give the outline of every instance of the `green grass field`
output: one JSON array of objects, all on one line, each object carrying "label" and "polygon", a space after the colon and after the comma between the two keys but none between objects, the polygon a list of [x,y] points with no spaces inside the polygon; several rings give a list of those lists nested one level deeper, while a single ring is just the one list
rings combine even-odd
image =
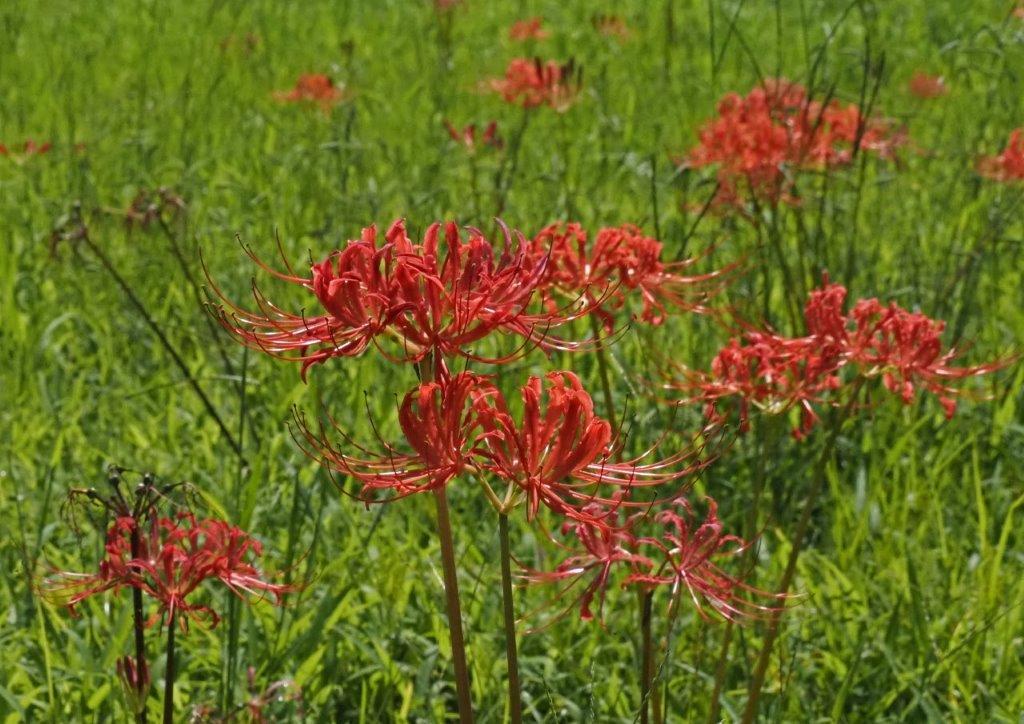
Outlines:
[{"label": "green grass field", "polygon": [[[52,141],[48,154],[0,157],[0,709],[4,721],[130,721],[114,663],[132,647],[129,596],[92,597],[75,617],[37,594],[39,580],[54,569],[91,571],[103,554],[102,515],[74,529],[60,513],[69,488],[103,487],[109,463],[195,485],[205,510],[251,531],[266,546],[260,564],[303,586],[281,606],[243,604],[212,586],[202,599],[225,616],[217,628],[195,625],[178,641],[177,720],[203,705],[225,712],[251,697],[245,672],[252,666],[257,691],[285,678],[301,687],[302,702],[275,702],[265,713],[274,721],[398,721],[439,721],[456,716],[433,504],[424,495],[370,509],[339,494],[327,473],[297,450],[287,426],[294,404],[314,414],[320,403],[363,444],[397,436],[396,401],[416,382],[413,369],[370,354],[317,365],[304,385],[297,368],[242,348],[212,322],[193,283],[204,283],[199,250],[224,293],[244,303],[256,269],[235,238],[274,263],[277,239],[297,269],[358,236],[361,227],[405,217],[416,236],[438,218],[491,228],[494,213],[528,235],[558,218],[596,227],[632,223],[661,238],[671,259],[711,249],[706,267],[743,264],[717,302],[799,335],[788,310],[828,273],[855,297],[879,297],[948,321],[944,342],[962,347],[967,364],[1007,357],[1024,340],[1024,186],[981,178],[974,160],[1001,151],[1011,130],[1024,124],[1024,23],[1007,3],[782,0],[465,3],[441,14],[427,1],[336,2],[7,0],[0,5],[0,144]],[[761,698],[762,721],[1021,721],[1024,700],[1024,366],[1013,364],[982,381],[948,422],[934,398],[907,406],[875,390],[870,406],[844,427],[831,461]],[[873,112],[904,125],[910,140],[893,163],[869,158],[802,182],[803,205],[780,208],[766,228],[725,213],[698,214],[712,189],[713,174],[675,169],[725,92],[747,93],[764,76],[807,82],[856,104],[877,86]],[[638,716],[639,631],[633,594],[611,588],[602,625],[570,614],[519,641],[526,721],[634,721]],[[793,420],[762,415],[696,483],[696,492],[713,494],[730,529],[761,533],[749,583],[771,591],[779,580],[823,433],[800,443],[787,434]],[[708,720],[723,636],[733,639],[722,673],[719,720],[738,720],[765,629],[758,621],[732,628],[684,608],[672,625],[655,616],[657,687],[670,722]],[[476,488],[454,482],[450,492],[477,720],[503,721],[506,681],[495,517]],[[697,424],[699,408],[673,415],[646,388],[660,359],[704,369],[727,335],[707,317],[679,313],[658,328],[634,324],[611,348],[613,394],[626,413],[635,449]],[[584,91],[568,111],[518,108],[479,88],[515,57],[534,55],[583,66]],[[243,449],[245,466],[143,317],[88,246],[65,239],[51,255],[52,231],[76,229],[75,214],[159,327]],[[534,353],[501,368],[502,385],[515,388],[527,375],[568,367],[577,371],[603,408],[595,356]],[[328,73],[352,96],[327,112],[273,99],[302,73]],[[166,222],[128,228],[120,215],[140,188],[171,188],[186,205]],[[506,148],[469,158],[445,133],[445,119],[459,127],[496,120]],[[513,519],[513,553],[532,564],[556,555],[520,517]],[[917,69],[945,77],[950,93],[932,101],[913,97],[906,82]],[[158,717],[163,669],[159,626],[149,632],[153,681],[149,718]],[[538,14],[551,37],[523,44],[509,40],[509,25]],[[591,20],[602,12],[620,15],[632,32],[624,41],[599,34]],[[301,308],[302,294],[261,275],[260,284],[282,307]],[[542,608],[552,589],[531,586],[517,593],[520,614]],[[767,492],[756,521],[747,520],[758,484]],[[520,631],[548,622],[558,607],[528,617]]]}]

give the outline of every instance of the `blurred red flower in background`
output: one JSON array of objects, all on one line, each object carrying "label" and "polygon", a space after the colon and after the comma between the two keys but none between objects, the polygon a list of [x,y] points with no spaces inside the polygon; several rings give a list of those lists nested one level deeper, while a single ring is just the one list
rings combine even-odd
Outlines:
[{"label": "blurred red flower in background", "polygon": [[506,102],[520,105],[527,109],[544,105],[561,112],[566,110],[575,102],[582,87],[582,69],[571,60],[563,64],[552,61],[543,62],[538,58],[531,60],[523,58],[516,58],[509,62],[504,77],[490,80],[489,85],[490,89],[500,94]]},{"label": "blurred red flower in background", "polygon": [[948,94],[949,90],[942,76],[930,75],[920,71],[916,71],[912,76],[908,83],[908,88],[912,95],[922,99],[931,99],[943,96]]},{"label": "blurred red flower in background", "polygon": [[480,148],[488,147],[499,149],[503,147],[504,143],[497,133],[497,122],[492,120],[488,123],[483,132],[478,137],[476,124],[470,124],[459,130],[449,121],[445,120],[444,123],[451,139],[466,149],[471,155],[476,153]]},{"label": "blurred red flower in background", "polygon": [[273,94],[276,99],[283,102],[302,103],[314,103],[320,106],[325,112],[335,105],[347,99],[348,95],[343,85],[337,84],[328,76],[324,74],[302,74],[298,79],[294,87],[286,91],[278,91]]},{"label": "blurred red flower in background", "polygon": [[510,39],[514,41],[541,40],[548,38],[550,34],[542,28],[542,17],[534,17],[528,19],[517,21],[510,27],[509,34]]},{"label": "blurred red flower in background", "polygon": [[1001,154],[980,159],[977,165],[978,172],[984,177],[999,181],[1013,181],[1024,180],[1024,129],[1019,128],[1012,131],[1006,146]]},{"label": "blurred red flower in background", "polygon": [[857,149],[870,151],[882,158],[892,158],[897,147],[904,143],[904,136],[882,120],[863,116],[858,106],[842,104],[835,100],[824,102],[813,99],[801,85],[781,79],[767,80],[744,97],[734,93],[727,94],[718,104],[718,116],[704,124],[699,134],[700,142],[680,164],[688,168],[716,167],[719,186],[715,202],[721,205],[742,206],[746,200],[773,203],[794,203],[794,173],[800,170],[823,170],[850,163]]}]

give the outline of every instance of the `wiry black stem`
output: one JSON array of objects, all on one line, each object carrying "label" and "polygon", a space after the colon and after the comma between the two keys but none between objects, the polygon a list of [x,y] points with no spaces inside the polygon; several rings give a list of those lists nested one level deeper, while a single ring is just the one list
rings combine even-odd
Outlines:
[{"label": "wiry black stem", "polygon": [[100,247],[95,243],[87,233],[82,236],[83,241],[140,314],[186,379],[220,429],[222,434],[239,459],[244,460],[243,451],[212,403],[176,349],[171,343],[134,291]]}]

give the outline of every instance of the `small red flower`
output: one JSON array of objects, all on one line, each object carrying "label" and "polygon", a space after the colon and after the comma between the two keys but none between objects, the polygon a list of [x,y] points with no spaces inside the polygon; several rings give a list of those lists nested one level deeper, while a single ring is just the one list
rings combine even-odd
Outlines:
[{"label": "small red flower", "polygon": [[302,103],[314,103],[318,105],[326,112],[333,106],[348,99],[348,94],[344,86],[336,83],[328,76],[324,74],[302,74],[298,79],[294,87],[286,91],[278,91],[273,94],[276,99],[283,102]]},{"label": "small red flower", "polygon": [[619,504],[603,505],[594,503],[585,507],[583,511],[589,519],[566,521],[562,526],[562,534],[572,534],[576,547],[558,544],[571,553],[552,571],[528,570],[521,576],[530,583],[551,583],[570,582],[555,598],[560,598],[580,581],[589,576],[589,582],[569,607],[580,604],[580,619],[587,621],[594,619],[593,600],[598,599],[598,617],[602,619],[606,593],[614,571],[623,566],[632,573],[651,571],[655,565],[652,559],[639,553],[638,539],[632,528],[645,518],[644,512],[626,516]]},{"label": "small red flower", "polygon": [[152,518],[148,530],[140,537],[141,549],[138,555],[132,556],[131,533],[139,523],[134,518],[122,517],[117,519],[107,532],[106,555],[95,574],[62,573],[47,582],[46,589],[51,598],[58,599],[72,610],[81,601],[105,591],[118,591],[125,588],[136,588],[157,601],[158,609],[150,618],[148,626],[161,619],[177,619],[185,629],[189,619],[209,621],[213,627],[220,619],[213,609],[188,600],[205,580],[218,580],[239,596],[271,593],[279,603],[282,595],[293,589],[287,586],[269,583],[247,559],[261,555],[261,544],[240,529],[220,520],[210,519],[199,521],[191,514],[183,513],[174,518]]},{"label": "small red flower", "polygon": [[523,411],[518,423],[499,394],[478,398],[475,405],[482,433],[475,451],[480,460],[480,467],[507,484],[512,492],[506,500],[506,507],[512,508],[520,501],[526,502],[528,520],[535,518],[542,504],[556,513],[574,520],[593,520],[586,507],[592,503],[610,504],[619,501],[602,490],[606,486],[616,491],[666,485],[702,469],[706,462],[698,460],[696,450],[685,449],[661,461],[643,462],[645,456],[616,463],[610,423],[596,416],[591,398],[572,372],[552,372],[541,378],[531,377],[522,389]]},{"label": "small red flower", "polygon": [[27,139],[21,146],[20,151],[13,150],[4,144],[0,143],[0,156],[5,156],[9,157],[13,160],[21,162],[32,156],[43,155],[52,150],[52,143],[48,142],[38,143],[31,139]]},{"label": "small red flower", "polygon": [[782,79],[766,81],[744,97],[734,93],[727,94],[718,105],[718,117],[704,124],[699,135],[700,141],[681,165],[692,168],[716,167],[719,187],[715,202],[720,205],[742,206],[747,198],[770,203],[794,203],[794,172],[801,170],[820,170],[848,164],[856,147],[871,152],[885,159],[892,158],[904,137],[883,120],[864,117],[856,106],[841,104],[835,100],[825,103],[810,98],[803,86]]},{"label": "small red flower", "polygon": [[908,88],[911,94],[921,99],[933,99],[948,94],[949,90],[942,76],[930,75],[920,71],[916,71],[912,76],[908,83]]},{"label": "small red flower", "polygon": [[[443,377],[440,381],[424,383],[406,395],[399,410],[399,423],[412,453],[399,453],[389,446],[383,453],[371,452],[353,443],[332,420],[333,433],[340,434],[347,446],[356,448],[360,453],[351,455],[332,444],[323,424],[315,434],[300,416],[297,421],[302,438],[300,445],[308,455],[343,475],[350,475],[362,484],[361,500],[368,503],[387,502],[410,495],[442,488],[473,465],[473,447],[481,424],[472,400],[499,394],[489,379],[464,371],[452,377]],[[378,497],[380,492],[391,493],[387,498]]]},{"label": "small red flower", "polygon": [[603,14],[592,17],[592,23],[595,29],[601,34],[607,37],[615,38],[621,41],[626,40],[632,35],[631,31],[627,23],[621,16]]},{"label": "small red flower", "polygon": [[452,140],[464,147],[471,156],[481,148],[488,147],[499,149],[503,147],[503,141],[497,134],[497,121],[490,121],[478,139],[476,124],[470,124],[460,130],[446,120],[445,126]]},{"label": "small red flower", "polygon": [[719,271],[698,275],[688,275],[681,272],[697,262],[697,258],[674,262],[662,262],[662,242],[645,235],[637,226],[629,225],[601,228],[593,243],[588,245],[587,233],[578,223],[553,223],[540,231],[531,241],[533,256],[548,259],[540,295],[549,307],[556,308],[569,301],[586,297],[608,330],[615,325],[612,312],[624,306],[628,296],[635,293],[642,301],[641,321],[656,325],[663,321],[667,306],[687,311],[708,312],[704,302],[717,290],[714,283],[721,280],[726,272]]},{"label": "small red flower", "polygon": [[648,571],[633,572],[625,583],[646,586],[669,586],[674,597],[683,592],[688,594],[699,614],[707,619],[706,606],[727,620],[748,618],[768,611],[772,608],[754,602],[753,598],[772,595],[751,587],[722,568],[722,564],[739,556],[747,550],[749,544],[737,536],[726,534],[717,514],[717,502],[707,497],[708,511],[704,520],[698,522],[690,505],[684,500],[678,500],[675,506],[655,514],[655,521],[662,529],[660,536],[640,539],[639,543],[661,552],[661,561]]},{"label": "small red flower", "polygon": [[946,323],[903,309],[894,303],[884,306],[876,299],[865,299],[857,302],[851,313],[853,328],[850,333],[849,358],[865,376],[881,375],[886,389],[898,395],[905,404],[912,402],[919,387],[937,395],[948,418],[952,418],[956,408],[955,397],[960,391],[951,385],[955,381],[992,372],[1004,366],[1006,361],[963,367],[952,365],[960,353],[954,349],[944,349],[940,338]]},{"label": "small red flower", "polygon": [[520,105],[527,109],[544,105],[561,112],[566,110],[576,101],[582,86],[582,69],[576,66],[573,59],[563,65],[553,61],[542,62],[539,58],[532,60],[517,58],[509,62],[504,78],[492,79],[489,83],[490,89],[500,94],[506,102]]},{"label": "small red flower", "polygon": [[512,41],[542,40],[547,38],[551,35],[541,27],[543,21],[541,17],[533,17],[528,19],[517,21],[510,27],[509,36]]},{"label": "small red flower", "polygon": [[998,181],[1015,181],[1024,180],[1024,128],[1018,128],[1011,132],[1007,145],[1001,154],[980,159],[977,165],[978,173],[985,177]]}]

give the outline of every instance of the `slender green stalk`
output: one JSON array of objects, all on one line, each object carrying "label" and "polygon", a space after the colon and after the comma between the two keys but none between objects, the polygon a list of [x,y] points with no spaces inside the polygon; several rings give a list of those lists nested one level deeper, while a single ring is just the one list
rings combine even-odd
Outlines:
[{"label": "slender green stalk", "polygon": [[592,333],[595,339],[595,353],[598,363],[600,378],[605,406],[605,416],[612,428],[613,435],[618,435],[619,429],[610,380],[610,367],[607,357],[607,352],[601,337],[602,332],[599,321],[594,314],[589,315]]},{"label": "slender green stalk", "polygon": [[[864,380],[861,376],[853,385],[849,402],[838,415],[834,416],[830,432],[814,468],[810,485],[801,515],[793,536],[787,564],[776,593],[784,596],[789,590],[795,576],[797,564],[817,501],[824,486],[827,466],[832,457],[839,434],[854,405]],[[749,691],[748,698],[741,720],[743,724],[751,724],[756,719],[760,695],[775,642],[778,636],[783,609],[779,608],[769,612],[768,630],[759,653]]]},{"label": "slender green stalk", "polygon": [[172,611],[168,618],[168,629],[166,651],[165,684],[163,715],[163,724],[174,724],[174,704],[173,697],[174,693],[175,667],[174,657],[175,651],[175,617]]},{"label": "slender green stalk", "polygon": [[499,533],[501,552],[502,595],[506,653],[508,673],[508,700],[510,721],[514,724],[522,724],[522,696],[519,676],[514,607],[511,573],[511,559],[508,516],[499,512]]},{"label": "slender green stalk", "polygon": [[471,724],[473,720],[469,673],[467,664],[462,624],[461,608],[457,577],[457,571],[449,510],[445,489],[441,488],[434,491],[437,513],[439,543],[440,542],[448,624],[451,644],[460,722],[464,724]]}]

